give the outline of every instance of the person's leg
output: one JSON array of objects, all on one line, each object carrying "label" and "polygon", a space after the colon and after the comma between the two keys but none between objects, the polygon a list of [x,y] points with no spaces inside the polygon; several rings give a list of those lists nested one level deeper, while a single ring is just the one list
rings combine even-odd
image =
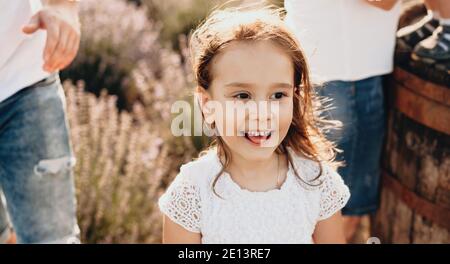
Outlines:
[{"label": "person's leg", "polygon": [[[11,227],[7,211],[6,210],[6,202],[3,195],[1,188],[0,189],[0,244],[4,244],[9,243],[12,236]],[[0,169],[0,178],[2,173]]]},{"label": "person's leg", "polygon": [[[439,11],[441,23],[444,32],[443,36],[446,40],[450,40],[450,1],[446,0],[439,0]],[[449,74],[450,74],[450,59],[445,59],[447,60],[443,61],[436,65],[436,68],[445,71]],[[450,47],[450,42],[448,46]]]},{"label": "person's leg", "polygon": [[428,11],[428,14],[419,21],[411,25],[401,28],[397,33],[397,42],[400,48],[404,51],[412,51],[418,43],[432,35],[434,31],[438,28],[439,24],[439,17],[437,0],[424,0],[425,4]]},{"label": "person's leg", "polygon": [[9,238],[6,242],[6,244],[15,244],[17,243],[17,239],[15,234],[16,233],[12,232]]},{"label": "person's leg", "polygon": [[[332,107],[324,113],[325,117],[332,120],[338,120],[342,122],[342,129],[330,131],[326,133],[326,137],[337,144],[337,146],[342,152],[337,154],[336,160],[345,163],[344,167],[339,168],[339,174],[343,177],[344,181],[350,190],[351,196],[349,201],[347,207],[353,203],[355,203],[351,201],[358,197],[353,194],[354,190],[354,174],[353,170],[354,148],[355,148],[358,136],[357,131],[357,123],[355,93],[355,87],[354,82],[334,81],[327,83],[319,89],[319,95],[331,99]],[[359,223],[360,218],[349,215],[343,209],[344,221],[344,230],[347,241],[350,241]]]},{"label": "person's leg", "polygon": [[427,7],[433,10],[433,12],[439,19],[440,26],[436,29],[432,36],[429,37],[418,43],[414,50],[413,58],[417,60],[421,60],[427,63],[437,63],[450,60],[450,1],[446,0],[426,0],[425,3]]},{"label": "person's leg", "polygon": [[[424,0],[424,3],[427,9],[433,11],[435,14],[435,16],[437,15],[437,17],[435,18],[438,18],[439,0]],[[437,13],[436,15],[436,11]]]},{"label": "person's leg", "polygon": [[352,193],[355,197],[350,205],[342,211],[347,215],[351,215],[358,218],[358,225],[362,216],[368,215],[377,212],[380,192],[381,157],[383,146],[386,125],[385,124],[386,117],[384,111],[384,97],[382,81],[382,77],[378,76],[362,80],[356,82],[356,110],[358,122],[357,129],[358,138],[355,146],[352,166],[354,175]]},{"label": "person's leg", "polygon": [[445,19],[450,19],[450,1],[446,0],[435,0],[438,1],[438,10],[440,18],[440,19],[444,20]]},{"label": "person's leg", "polygon": [[19,243],[79,243],[79,231],[76,222],[76,205],[72,169],[75,162],[70,145],[67,121],[65,115],[65,100],[59,78],[55,77],[33,87],[24,89],[11,97],[0,103],[0,167],[2,171],[0,181],[6,200],[8,211]]}]

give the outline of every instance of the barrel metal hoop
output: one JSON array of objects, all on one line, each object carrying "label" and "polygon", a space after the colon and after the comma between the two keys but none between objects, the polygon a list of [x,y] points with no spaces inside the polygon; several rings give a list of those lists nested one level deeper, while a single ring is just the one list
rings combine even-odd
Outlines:
[{"label": "barrel metal hoop", "polygon": [[450,107],[450,87],[446,87],[423,79],[414,74],[408,72],[400,67],[396,67],[394,71],[394,78],[396,82],[407,88],[415,93],[428,99],[430,99],[440,104]]},{"label": "barrel metal hoop", "polygon": [[383,170],[383,178],[382,176],[383,186],[384,186],[392,191],[392,193],[402,200],[408,207],[415,212],[440,226],[450,230],[450,209],[431,202],[421,197],[415,193],[410,190],[385,170]]}]

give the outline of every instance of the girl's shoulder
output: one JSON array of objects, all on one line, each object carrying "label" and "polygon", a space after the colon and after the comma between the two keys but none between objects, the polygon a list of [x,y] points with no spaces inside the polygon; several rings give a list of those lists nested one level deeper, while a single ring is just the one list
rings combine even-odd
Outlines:
[{"label": "girl's shoulder", "polygon": [[318,220],[323,220],[331,216],[344,207],[347,203],[350,197],[350,191],[337,171],[335,167],[328,162],[323,161],[319,162],[300,155],[296,155],[292,154],[293,163],[299,175],[304,181],[300,185],[309,190],[312,190],[319,198],[319,211]]},{"label": "girl's shoulder", "polygon": [[297,172],[302,174],[302,178],[308,181],[311,181],[315,179],[322,169],[323,172],[324,168],[328,169],[328,167],[325,162],[316,161],[299,153],[294,152],[292,149],[289,149],[290,155],[292,158],[292,164],[291,164]]},{"label": "girl's shoulder", "polygon": [[330,162],[324,161],[317,161],[303,155],[297,153],[292,150],[289,150],[291,155],[294,169],[298,172],[303,179],[315,185],[321,185],[324,181],[331,180],[338,180],[338,181],[342,179],[338,173],[336,168]]},{"label": "girl's shoulder", "polygon": [[178,174],[158,201],[158,205],[161,211],[174,222],[180,225],[189,231],[196,233],[201,233],[201,220],[204,209],[202,209],[207,199],[205,189],[210,183],[214,173],[217,169],[217,164],[218,160],[214,152],[207,152],[206,154],[196,159],[181,166]]},{"label": "girl's shoulder", "polygon": [[215,175],[220,171],[222,165],[219,160],[215,150],[209,150],[194,160],[184,164],[180,167],[180,171],[176,178],[176,179],[185,181],[189,182],[194,185],[199,186],[203,185],[208,184],[213,180]]}]

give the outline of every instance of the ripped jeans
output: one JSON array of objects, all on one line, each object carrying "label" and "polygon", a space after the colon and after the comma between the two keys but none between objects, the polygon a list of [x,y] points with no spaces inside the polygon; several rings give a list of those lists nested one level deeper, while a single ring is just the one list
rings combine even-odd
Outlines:
[{"label": "ripped jeans", "polygon": [[76,204],[73,174],[73,168],[75,161],[71,148],[65,111],[65,98],[59,78],[56,74],[36,84],[21,90],[0,103],[0,243],[5,242],[12,226],[16,234],[18,243],[79,243],[79,230],[76,219]]}]

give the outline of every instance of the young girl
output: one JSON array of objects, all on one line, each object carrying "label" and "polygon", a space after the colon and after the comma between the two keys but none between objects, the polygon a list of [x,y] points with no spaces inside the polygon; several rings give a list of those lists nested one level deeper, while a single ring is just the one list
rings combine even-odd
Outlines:
[{"label": "young girl", "polygon": [[[305,57],[294,37],[285,27],[277,10],[268,7],[248,10],[232,9],[216,11],[194,32],[190,42],[201,107],[206,123],[216,131],[217,135],[214,145],[198,159],[182,166],[179,174],[159,201],[159,206],[164,215],[163,243],[344,243],[340,210],[350,197],[349,191],[333,167],[331,161],[334,154],[333,145],[324,138],[319,125],[326,124],[317,117],[317,106],[310,82]],[[270,107],[270,114],[264,114],[260,111],[246,111],[244,116],[236,117],[224,114],[229,107],[241,105],[231,103],[266,102]],[[223,111],[211,110],[210,102],[223,107]]]}]

